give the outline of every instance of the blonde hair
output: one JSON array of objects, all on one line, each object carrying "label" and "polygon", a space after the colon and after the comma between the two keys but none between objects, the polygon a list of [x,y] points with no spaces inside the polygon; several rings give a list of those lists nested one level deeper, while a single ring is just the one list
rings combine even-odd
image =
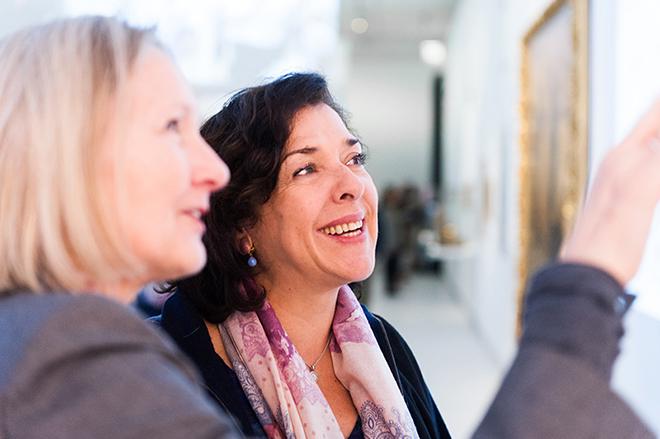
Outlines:
[{"label": "blonde hair", "polygon": [[81,291],[95,283],[111,284],[130,275],[131,258],[114,219],[98,175],[102,165],[101,154],[108,111],[118,111],[119,94],[133,65],[147,44],[158,45],[150,30],[136,29],[114,18],[89,16],[61,20],[19,31],[0,42],[0,192],[0,294],[12,289]]}]

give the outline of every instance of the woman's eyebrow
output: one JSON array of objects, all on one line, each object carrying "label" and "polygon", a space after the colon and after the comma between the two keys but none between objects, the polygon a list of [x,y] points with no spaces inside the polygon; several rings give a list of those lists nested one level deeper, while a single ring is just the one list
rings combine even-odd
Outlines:
[{"label": "woman's eyebrow", "polygon": [[[283,161],[289,157],[296,154],[311,154],[317,152],[319,148],[310,146],[305,146],[305,147],[291,151],[285,154],[282,160]],[[355,137],[351,137],[346,139],[346,145],[350,147],[360,143],[359,139]]]},{"label": "woman's eyebrow", "polygon": [[289,156],[291,156],[295,154],[310,154],[314,153],[318,151],[318,148],[314,147],[306,146],[305,147],[295,150],[289,152],[285,154],[282,160],[282,161],[286,160]]}]

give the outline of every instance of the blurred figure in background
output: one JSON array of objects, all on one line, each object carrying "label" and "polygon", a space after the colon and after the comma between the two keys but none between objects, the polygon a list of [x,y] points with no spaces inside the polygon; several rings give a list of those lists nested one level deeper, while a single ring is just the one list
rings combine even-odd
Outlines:
[{"label": "blurred figure in background", "polygon": [[377,251],[380,260],[384,267],[385,289],[388,294],[393,296],[398,292],[403,282],[415,272],[424,270],[429,266],[424,250],[420,245],[418,238],[421,230],[430,228],[435,207],[431,200],[425,200],[419,187],[413,184],[406,184],[401,186],[389,185],[383,192],[379,212],[379,239]]},{"label": "blurred figure in background", "polygon": [[402,213],[400,207],[402,194],[400,189],[394,186],[388,186],[384,191],[382,197],[381,205],[379,209],[379,236],[377,250],[380,256],[380,260],[384,263],[385,287],[386,291],[389,295],[393,295],[398,291],[400,284],[402,275],[401,270],[402,236],[403,222]]},{"label": "blurred figure in background", "polygon": [[413,184],[407,184],[402,187],[401,193],[400,208],[402,218],[401,225],[401,265],[402,279],[408,278],[411,274],[419,269],[422,265],[419,253],[418,237],[419,233],[423,228],[428,226],[427,210],[421,198],[421,192],[418,186]]}]

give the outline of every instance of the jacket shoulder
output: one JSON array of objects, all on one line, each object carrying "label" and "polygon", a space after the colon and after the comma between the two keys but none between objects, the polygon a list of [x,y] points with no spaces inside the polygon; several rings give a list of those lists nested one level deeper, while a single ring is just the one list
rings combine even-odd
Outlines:
[{"label": "jacket shoulder", "polygon": [[[196,373],[183,356],[128,308],[98,296],[48,294],[13,298],[8,302],[0,301],[2,313],[12,310],[19,312],[14,319],[3,324],[25,334],[14,344],[19,345],[12,369],[7,372],[6,386],[0,394],[3,400],[3,429],[13,437],[98,437],[161,437],[165,438],[184,437],[184,429],[196,437],[221,437],[230,429],[215,413],[196,386]],[[18,316],[29,316],[27,321],[19,321]],[[133,419],[143,419],[139,424]],[[7,335],[0,334],[3,341]]]}]

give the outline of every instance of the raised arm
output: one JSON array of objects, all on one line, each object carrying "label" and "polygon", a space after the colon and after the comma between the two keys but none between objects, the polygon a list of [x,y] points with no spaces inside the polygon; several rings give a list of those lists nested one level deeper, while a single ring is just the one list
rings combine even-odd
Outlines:
[{"label": "raised arm", "polygon": [[623,334],[621,319],[626,304],[623,287],[637,271],[652,222],[653,213],[660,197],[660,101],[657,101],[626,139],[607,154],[600,167],[590,194],[571,234],[565,243],[559,263],[545,268],[537,274],[530,285],[525,308],[525,328],[516,357],[483,421],[475,433],[474,438],[574,438],[589,437],[614,438],[650,438],[654,436],[625,403],[610,388],[611,369],[619,351],[619,341]]}]

